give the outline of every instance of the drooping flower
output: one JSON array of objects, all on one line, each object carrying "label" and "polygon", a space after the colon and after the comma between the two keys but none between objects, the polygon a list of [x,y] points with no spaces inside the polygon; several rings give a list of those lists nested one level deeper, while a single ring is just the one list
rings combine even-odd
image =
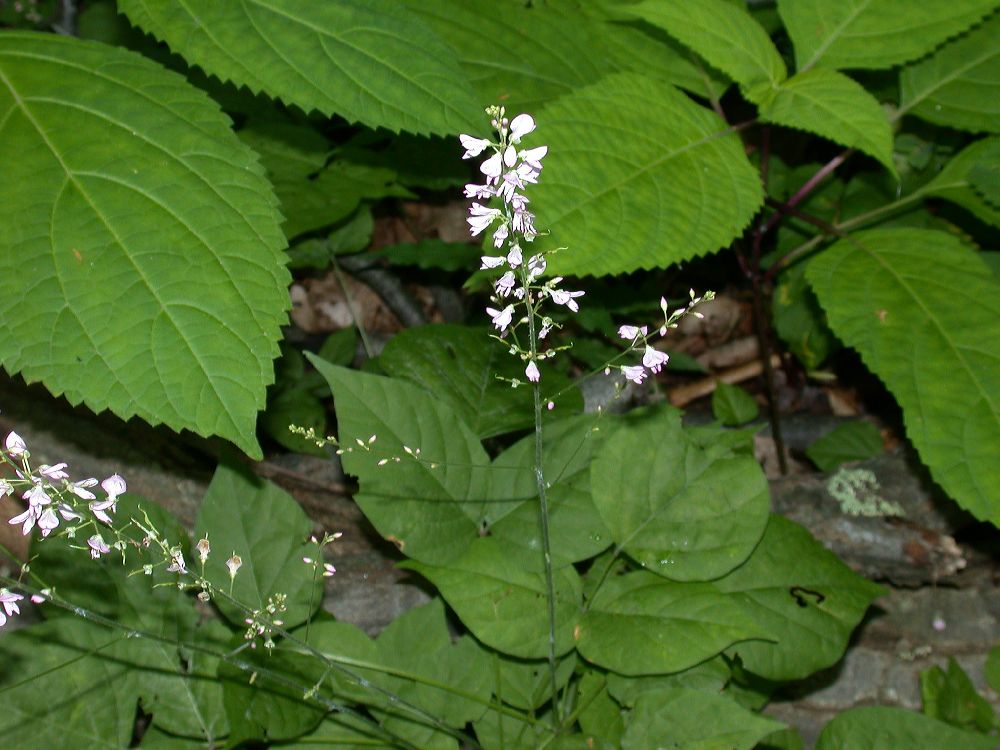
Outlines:
[{"label": "drooping flower", "polygon": [[649,346],[646,345],[642,361],[643,365],[650,369],[654,373],[658,373],[669,360],[669,356]]},{"label": "drooping flower", "polygon": [[88,478],[80,481],[69,483],[66,488],[78,497],[84,500],[94,500],[97,496],[86,488],[96,486],[98,482],[97,478]]},{"label": "drooping flower", "polygon": [[572,292],[556,289],[551,289],[549,293],[554,303],[564,305],[573,312],[579,312],[579,305],[575,302],[575,298],[585,295],[585,291],[576,291]]},{"label": "drooping flower", "polygon": [[477,156],[490,145],[489,139],[478,139],[466,134],[460,134],[459,138],[466,151],[462,158],[465,159],[473,158]]},{"label": "drooping flower", "polygon": [[505,221],[494,233],[493,238],[494,247],[499,248],[507,238],[509,232],[508,225]]},{"label": "drooping flower", "polygon": [[516,144],[520,142],[521,138],[531,132],[535,129],[535,123],[532,117],[526,113],[517,115],[510,123],[510,139],[512,143]]},{"label": "drooping flower", "polygon": [[99,559],[103,554],[107,554],[110,552],[110,548],[104,541],[100,534],[95,534],[88,539],[87,543],[90,549],[90,554],[93,559]]},{"label": "drooping flower", "polygon": [[8,523],[12,525],[22,525],[22,535],[28,535],[36,523],[41,513],[41,506],[30,505],[25,511],[9,519]]},{"label": "drooping flower", "polygon": [[67,467],[67,463],[63,462],[51,466],[47,465],[43,465],[39,467],[39,473],[52,481],[55,481],[68,478],[69,474],[63,470]]},{"label": "drooping flower", "polygon": [[113,521],[106,511],[116,512],[116,499],[110,498],[102,501],[92,501],[89,505],[90,510],[97,519],[108,525],[112,525]]},{"label": "drooping flower", "polygon": [[540,172],[542,168],[541,159],[546,157],[548,146],[540,146],[535,148],[524,150],[519,153],[519,157],[525,164],[536,172]]},{"label": "drooping flower", "polygon": [[473,203],[469,217],[466,219],[470,226],[472,236],[476,236],[490,226],[493,221],[502,214],[499,209],[492,209],[477,203]]},{"label": "drooping flower", "polygon": [[21,613],[17,602],[24,599],[22,595],[11,592],[5,588],[0,588],[0,627],[4,626],[9,616],[10,617]]},{"label": "drooping flower", "polygon": [[536,363],[533,359],[532,361],[530,361],[525,370],[525,374],[529,381],[534,382],[539,382],[540,378],[540,373]]},{"label": "drooping flower", "polygon": [[506,258],[507,262],[512,268],[516,268],[521,265],[523,257],[521,249],[518,244],[513,245]]},{"label": "drooping flower", "polygon": [[626,379],[640,385],[647,375],[646,369],[644,367],[636,365],[638,366],[621,366],[621,371]]},{"label": "drooping flower", "polygon": [[502,256],[481,256],[481,270],[492,269],[497,268],[505,263],[506,259]]},{"label": "drooping flower", "polygon": [[59,526],[59,519],[55,511],[50,507],[44,510],[39,517],[37,523],[43,537],[47,537],[51,532]]},{"label": "drooping flower", "polygon": [[101,482],[101,487],[106,493],[109,500],[116,500],[118,497],[126,492],[127,488],[125,481],[120,475],[114,474]]},{"label": "drooping flower", "polygon": [[495,327],[502,332],[509,326],[513,318],[514,306],[509,305],[502,310],[496,310],[492,308],[487,308],[487,312],[490,316]]},{"label": "drooping flower", "polygon": [[487,185],[495,185],[500,181],[500,177],[503,171],[503,156],[498,152],[481,164],[480,170],[486,177]]},{"label": "drooping flower", "polygon": [[645,326],[640,327],[629,325],[624,325],[619,328],[618,334],[621,338],[633,341],[638,338],[640,334],[645,335],[647,331],[647,327]]},{"label": "drooping flower", "polygon": [[491,198],[495,195],[493,188],[488,185],[466,184],[464,193],[467,198],[475,198],[483,200],[487,200]]},{"label": "drooping flower", "polygon": [[19,456],[23,454],[27,451],[27,447],[23,439],[16,433],[12,431],[7,436],[5,442],[5,446],[8,452],[12,456]]},{"label": "drooping flower", "polygon": [[516,283],[516,279],[515,274],[511,271],[507,271],[495,282],[495,290],[498,296],[503,297],[507,297],[513,289]]}]

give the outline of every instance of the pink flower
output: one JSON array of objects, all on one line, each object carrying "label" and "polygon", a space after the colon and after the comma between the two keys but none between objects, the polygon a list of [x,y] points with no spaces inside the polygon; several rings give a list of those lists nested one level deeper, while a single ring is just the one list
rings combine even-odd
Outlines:
[{"label": "pink flower", "polygon": [[646,346],[642,362],[648,368],[654,373],[658,373],[669,360],[669,356],[649,346]]},{"label": "pink flower", "polygon": [[508,264],[513,268],[520,266],[523,258],[521,249],[519,245],[515,244],[508,253],[506,259]]},{"label": "pink flower", "polygon": [[68,478],[68,474],[64,470],[68,465],[64,462],[52,466],[46,465],[42,465],[39,469],[39,473],[53,481]]},{"label": "pink flower", "polygon": [[551,289],[549,293],[553,301],[557,304],[564,305],[573,312],[579,312],[579,306],[573,299],[585,295],[584,291],[567,292],[563,290]]},{"label": "pink flower", "polygon": [[486,177],[486,181],[487,185],[493,185],[498,183],[503,169],[503,155],[498,152],[481,164],[480,170]]},{"label": "pink flower", "polygon": [[111,517],[105,511],[109,510],[112,512],[116,512],[116,498],[108,498],[107,500],[90,502],[89,507],[94,516],[104,523],[110,526],[113,522]]},{"label": "pink flower", "polygon": [[499,248],[507,238],[509,232],[507,223],[503,223],[494,233],[493,238],[494,247]]},{"label": "pink flower", "polygon": [[521,151],[519,156],[525,164],[536,172],[540,172],[542,168],[541,161],[547,153],[547,146],[540,146],[535,148]]},{"label": "pink flower", "polygon": [[470,211],[470,215],[467,219],[471,229],[472,236],[476,236],[486,229],[501,213],[499,209],[493,209],[483,206],[478,203],[473,203]]},{"label": "pink flower", "polygon": [[516,282],[516,277],[512,271],[508,271],[500,277],[495,284],[495,290],[498,296],[503,297],[507,297],[512,290]]},{"label": "pink flower", "polygon": [[645,337],[647,330],[647,326],[640,327],[629,325],[624,325],[619,328],[618,334],[621,338],[633,340],[637,339],[640,333]]},{"label": "pink flower", "polygon": [[466,134],[460,134],[459,138],[466,151],[462,158],[465,159],[472,158],[477,156],[490,145],[490,141],[486,139],[478,139]]},{"label": "pink flower", "polygon": [[516,144],[520,142],[521,138],[531,132],[535,129],[535,123],[532,117],[527,114],[518,114],[510,123],[510,141]]},{"label": "pink flower", "polygon": [[7,481],[0,478],[0,498],[13,495],[14,487]]},{"label": "pink flower", "polygon": [[25,442],[19,435],[14,432],[10,432],[7,436],[5,442],[6,449],[11,456],[19,456],[25,453],[27,449]]},{"label": "pink flower", "polygon": [[125,493],[127,489],[125,480],[120,475],[114,474],[103,481],[101,484],[102,489],[107,493],[108,499],[114,501],[120,495]]},{"label": "pink flower", "polygon": [[104,541],[100,534],[95,534],[88,539],[87,543],[90,549],[90,554],[93,559],[99,559],[101,556],[110,552],[110,548]]},{"label": "pink flower", "polygon": [[645,368],[641,366],[622,366],[621,369],[622,374],[629,380],[640,385],[647,375]]},{"label": "pink flower", "polygon": [[493,197],[495,194],[493,188],[487,185],[467,184],[465,187],[465,196],[468,198],[488,199]]},{"label": "pink flower", "polygon": [[99,483],[96,478],[89,478],[76,482],[70,483],[67,488],[71,492],[82,499],[87,500],[92,500],[96,498],[96,495],[89,491],[87,488],[95,486]]},{"label": "pink flower", "polygon": [[8,523],[12,525],[22,524],[22,535],[28,535],[41,514],[40,506],[31,505],[24,512],[10,519]]},{"label": "pink flower", "polygon": [[503,331],[509,326],[512,320],[514,308],[513,305],[509,305],[502,310],[497,310],[490,308],[485,309],[492,319],[494,325],[498,330]]},{"label": "pink flower", "polygon": [[505,262],[505,258],[502,256],[481,256],[481,270],[498,268],[500,266]]},{"label": "pink flower", "polygon": [[525,370],[525,374],[529,381],[534,382],[539,382],[540,378],[540,372],[534,360],[532,360],[527,366]]},{"label": "pink flower", "polygon": [[0,588],[0,607],[2,607],[2,611],[0,611],[0,626],[4,625],[9,617],[20,614],[20,610],[17,602],[23,599],[23,596],[12,592],[5,588]]},{"label": "pink flower", "polygon": [[44,510],[39,517],[37,523],[43,537],[47,537],[51,532],[59,526],[59,518],[51,507]]}]

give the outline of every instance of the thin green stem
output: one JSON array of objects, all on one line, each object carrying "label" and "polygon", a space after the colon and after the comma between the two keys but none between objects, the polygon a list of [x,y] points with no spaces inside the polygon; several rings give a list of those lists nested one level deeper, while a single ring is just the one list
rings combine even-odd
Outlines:
[{"label": "thin green stem", "polygon": [[[561,714],[558,697],[556,631],[556,604],[549,524],[549,513],[543,464],[542,404],[540,385],[535,381],[532,385],[534,414],[535,460],[535,476],[539,499],[539,512],[547,601],[549,636],[548,660],[552,691],[552,720],[554,728],[557,732],[561,724]],[[523,280],[528,318],[531,362],[536,362],[538,352],[537,343],[535,311],[531,302],[531,294],[526,273]]]}]

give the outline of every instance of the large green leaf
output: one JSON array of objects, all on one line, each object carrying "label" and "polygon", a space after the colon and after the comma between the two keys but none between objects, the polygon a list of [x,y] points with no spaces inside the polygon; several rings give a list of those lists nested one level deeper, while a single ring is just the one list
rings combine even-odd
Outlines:
[{"label": "large green leaf", "polygon": [[[577,88],[594,82],[612,70],[600,54],[580,54],[580,50],[591,48],[597,43],[598,23],[542,7],[527,8],[521,3],[497,3],[490,0],[446,0],[429,3],[422,0],[411,0],[408,4],[412,12],[452,47],[466,77],[482,103],[504,103],[512,116],[525,109],[532,110]],[[485,117],[483,123],[474,133],[486,127]]]},{"label": "large green leaf", "polygon": [[331,150],[326,140],[310,127],[280,121],[260,120],[251,122],[239,131],[240,138],[258,153],[279,200],[284,218],[282,229],[289,238],[333,224],[350,215],[363,199],[375,199],[387,196],[414,197],[411,193],[395,182],[396,174],[392,169],[357,163],[349,159],[337,158],[326,165]]},{"label": "large green leaf", "polygon": [[[195,530],[197,537],[208,537],[212,550],[203,574],[216,588],[229,592],[231,580],[225,561],[234,553],[242,559],[242,567],[232,581],[232,596],[242,607],[224,598],[216,598],[216,604],[230,621],[240,627],[248,615],[244,608],[263,609],[272,595],[283,594],[287,596],[287,610],[279,617],[288,629],[304,622],[319,604],[322,586],[303,561],[304,556],[317,556],[316,545],[307,542],[313,524],[292,497],[276,486],[232,468],[219,466],[200,507]],[[188,561],[189,567],[199,566],[196,561]]]},{"label": "large green leaf", "polygon": [[801,71],[817,66],[831,68],[887,68],[918,58],[979,21],[997,5],[996,0],[960,0],[914,3],[909,0],[841,0],[835,3],[824,0],[778,0],[778,10],[795,47],[797,67]]},{"label": "large green leaf", "polygon": [[749,639],[770,637],[738,601],[709,583],[675,583],[643,570],[610,578],[601,587],[591,602],[576,631],[577,649],[588,661],[615,672],[627,675],[643,675],[683,671],[714,656],[735,643]]},{"label": "large green leaf", "polygon": [[907,434],[936,481],[961,505],[980,519],[1000,523],[1000,463],[996,462],[995,446],[1000,444],[1000,283],[980,258],[954,235],[932,230],[885,229],[860,232],[840,241],[811,261],[807,274],[835,332],[847,344],[857,349],[866,365],[882,379],[902,407]]},{"label": "large green leaf", "polygon": [[714,582],[717,589],[730,595],[763,627],[769,638],[778,642],[750,641],[738,645],[731,650],[740,656],[745,667],[752,672],[771,680],[799,679],[834,663],[842,656],[851,632],[858,623],[869,605],[882,592],[882,588],[856,575],[800,526],[778,515],[772,515],[763,539],[747,562],[727,576]]},{"label": "large green leaf", "polygon": [[124,637],[82,619],[63,617],[7,634],[0,641],[0,686],[3,709],[0,713],[0,730],[5,748],[48,748],[62,750],[85,747],[95,750],[115,750],[129,746],[134,724],[138,697],[129,662],[118,657]]},{"label": "large green leaf", "polygon": [[[432,582],[465,625],[480,641],[506,654],[526,659],[542,658],[549,653],[549,627],[545,580],[540,559],[535,571],[527,571],[523,561],[515,560],[496,539],[486,537],[475,540],[461,557],[449,563],[448,567],[437,567],[411,561],[403,562],[401,567],[418,571]],[[556,615],[556,649],[560,655],[572,649],[581,598],[581,581],[572,565],[554,571]]]},{"label": "large green leaf", "polygon": [[0,200],[4,230],[0,235],[0,350],[2,366],[88,407],[229,439],[253,456],[261,456],[254,434],[255,414],[262,409],[288,301],[277,204],[255,156],[234,137],[216,104],[181,78],[126,50],[49,34],[5,33],[0,38]]},{"label": "large green leaf", "polygon": [[[491,693],[489,683],[482,678],[492,667],[485,653],[468,635],[453,642],[441,599],[435,599],[426,605],[408,611],[392,622],[378,637],[377,646],[381,663],[409,675],[417,676],[419,680],[387,674],[379,678],[379,684],[399,698],[452,727],[463,728],[467,723],[478,719],[485,713]],[[376,712],[386,730],[407,739],[420,748],[457,747],[454,739],[428,724],[427,720],[382,700],[382,708]]]},{"label": "large green leaf", "polygon": [[746,9],[726,0],[700,0],[695,3],[666,3],[648,0],[627,8],[646,21],[665,30],[745,88],[761,85],[775,86],[783,80],[787,73],[783,60],[766,32],[749,13]]},{"label": "large green leaf", "polygon": [[395,0],[340,0],[326,3],[309,0],[246,0],[236,3],[191,3],[180,0],[121,0],[118,7],[133,23],[165,43],[189,62],[216,76],[299,107],[394,131],[447,134],[474,127],[478,108],[448,46]]},{"label": "large green leaf", "polygon": [[977,174],[981,174],[983,170],[1000,166],[1000,138],[991,136],[975,142],[967,147],[947,162],[939,174],[920,189],[919,193],[943,198],[963,207],[985,222],[1000,227],[1000,205],[993,204],[976,186]]},{"label": "large green leaf", "polygon": [[[411,383],[332,366],[315,356],[307,355],[329,384],[334,394],[345,471],[358,477],[361,486],[355,500],[378,531],[396,544],[407,556],[432,564],[445,564],[460,555],[477,536],[478,528],[489,507],[489,458],[474,434],[441,400]],[[420,451],[419,459],[404,450]]]},{"label": "large green leaf", "polygon": [[654,746],[662,747],[664,738],[669,737],[670,747],[680,750],[752,750],[760,740],[783,727],[781,723],[748,711],[727,697],[683,688],[664,689],[641,694],[637,700],[621,745],[622,750],[645,750]]},{"label": "large green leaf", "polygon": [[822,730],[814,750],[883,750],[887,748],[952,748],[964,750],[995,750],[997,745],[996,737],[966,732],[924,715],[898,708],[882,707],[859,707],[843,712],[834,717]]},{"label": "large green leaf", "polygon": [[908,112],[930,122],[976,132],[1000,132],[1000,44],[996,43],[1000,35],[1000,14],[997,14],[962,37],[945,46],[933,55],[904,69],[900,78],[900,114]]},{"label": "large green leaf", "polygon": [[842,73],[830,70],[811,70],[796,75],[772,88],[762,88],[748,94],[759,106],[761,118],[766,121],[815,133],[848,147],[855,148],[876,158],[894,174],[893,149],[893,138],[889,122],[877,100],[859,84]]},{"label": "large green leaf", "polygon": [[709,580],[727,573],[747,559],[762,535],[768,519],[769,501],[767,482],[753,457],[732,455],[727,449],[714,446],[704,450],[682,428],[679,412],[670,411],[622,427],[605,442],[591,468],[593,501],[617,545],[643,566],[663,577],[684,581]]},{"label": "large green leaf", "polygon": [[539,237],[535,243],[545,247],[569,246],[548,261],[551,272],[600,275],[665,266],[719,249],[737,236],[759,207],[763,197],[759,177],[747,159],[741,143],[720,118],[670,86],[633,74],[617,74],[561,98],[538,115],[538,140],[550,146],[540,184],[530,192],[540,228],[551,229],[552,237]]},{"label": "large green leaf", "polygon": [[[524,381],[523,362],[509,354],[507,348],[491,338],[486,330],[442,323],[404,330],[388,342],[378,360],[385,371],[420,385],[444,403],[482,439],[531,426],[534,422],[532,388],[526,387],[512,390],[509,382],[499,380],[497,376]],[[582,409],[582,396],[567,377],[546,370],[541,383],[544,401],[563,393],[557,400],[560,412],[571,413]]]},{"label": "large green leaf", "polygon": [[[611,535],[594,506],[589,479],[591,460],[602,437],[615,427],[599,415],[587,414],[545,424],[542,435],[543,452],[542,465],[548,491],[549,533],[553,562],[558,566],[585,560],[599,553],[611,543]],[[542,550],[537,483],[534,468],[535,435],[531,433],[498,456],[493,463],[491,489],[494,498],[488,509],[490,533],[513,550],[520,550],[529,569],[536,569]]]}]

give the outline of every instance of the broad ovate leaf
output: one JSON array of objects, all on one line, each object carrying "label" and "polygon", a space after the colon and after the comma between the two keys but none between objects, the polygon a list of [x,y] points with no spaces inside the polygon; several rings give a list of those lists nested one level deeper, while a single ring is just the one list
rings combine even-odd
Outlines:
[{"label": "broad ovate leaf", "polygon": [[1000,43],[1000,14],[996,14],[976,28],[945,46],[927,58],[905,68],[900,77],[900,114],[909,112],[929,122],[975,132],[1000,132]]},{"label": "broad ovate leaf", "polygon": [[568,247],[549,258],[552,273],[604,275],[665,266],[718,250],[739,234],[762,203],[760,178],[748,161],[739,138],[714,114],[672,87],[636,74],[616,74],[559,99],[538,115],[537,141],[549,146],[542,177],[532,193],[532,206],[538,217],[538,225],[551,231],[551,237],[540,237],[534,242],[543,248]]},{"label": "broad ovate leaf", "polygon": [[763,85],[774,86],[783,81],[787,73],[783,60],[766,32],[744,7],[726,0],[700,0],[695,3],[676,3],[647,0],[627,8],[647,22],[663,29],[745,88]]},{"label": "broad ovate leaf", "polygon": [[824,0],[778,0],[778,10],[794,45],[797,65],[800,72],[814,67],[879,69],[888,68],[920,57],[979,21],[996,6],[996,0],[952,0],[945,2],[914,3],[909,0],[841,0],[835,3]]},{"label": "broad ovate leaf", "polygon": [[769,494],[765,477],[753,457],[733,455],[728,449],[712,445],[704,449],[682,428],[679,413],[670,411],[625,424],[602,445],[591,468],[593,502],[616,544],[635,560],[660,576],[683,581],[709,580],[725,574],[746,560],[760,539],[768,520]]},{"label": "broad ovate leaf", "polygon": [[590,602],[575,633],[577,649],[588,661],[617,673],[632,676],[679,672],[690,668],[718,654],[735,643],[749,639],[768,638],[769,634],[738,601],[710,583],[677,583],[643,571],[608,577]]},{"label": "broad ovate leaf", "polygon": [[237,3],[190,3],[179,0],[122,0],[118,7],[136,25],[162,41],[192,64],[219,78],[299,107],[398,132],[449,134],[474,128],[479,108],[448,46],[396,0],[340,0],[331,3],[308,0],[247,0]]},{"label": "broad ovate leaf", "polygon": [[729,653],[739,656],[747,670],[770,680],[789,680],[800,679],[839,660],[847,646],[848,638],[871,602],[883,592],[881,588],[854,573],[800,526],[778,515],[772,515],[763,539],[746,563],[714,584],[718,590],[727,594],[764,628],[771,642],[757,640],[738,644]]},{"label": "broad ovate leaf", "polygon": [[621,744],[622,750],[642,750],[663,745],[662,738],[669,737],[671,746],[691,750],[753,750],[763,738],[784,727],[778,722],[747,710],[728,697],[684,688],[666,688],[641,694],[637,700]]},{"label": "broad ovate leaf", "polygon": [[859,84],[838,71],[818,69],[797,74],[773,87],[763,87],[747,94],[759,105],[760,116],[765,121],[818,134],[842,145],[857,149],[875,158],[894,174],[893,139],[890,124],[878,101]]},{"label": "broad ovate leaf", "polygon": [[580,50],[592,48],[598,43],[598,23],[540,5],[529,8],[520,3],[497,3],[490,0],[441,0],[429,3],[422,0],[409,0],[410,11],[451,46],[464,74],[480,101],[487,103],[504,103],[511,117],[525,110],[533,111],[547,103],[578,88],[592,83],[613,70],[601,55],[579,54]]},{"label": "broad ovate leaf", "polygon": [[1000,524],[1000,463],[996,462],[995,446],[1000,444],[1000,283],[975,252],[954,235],[938,231],[915,229],[882,229],[857,233],[835,244],[811,261],[807,274],[834,332],[848,345],[856,349],[869,369],[882,379],[901,405],[907,434],[936,481],[956,501],[980,519]]},{"label": "broad ovate leaf", "polygon": [[445,564],[462,554],[475,537],[489,506],[489,457],[469,427],[440,399],[409,382],[336,367],[311,354],[306,356],[330,384],[337,414],[344,470],[358,477],[360,488],[354,499],[378,531],[395,544],[406,556],[431,564]]},{"label": "broad ovate leaf", "polygon": [[868,706],[850,709],[837,715],[823,728],[815,746],[815,750],[882,750],[886,748],[960,748],[964,750],[996,750],[997,742],[996,737],[964,731],[925,715],[896,707]]},{"label": "broad ovate leaf", "polygon": [[[517,378],[524,380],[524,364],[508,353],[507,347],[492,339],[486,330],[457,325],[435,324],[405,330],[393,337],[386,345],[379,359],[385,371],[417,384],[444,403],[482,439],[533,425],[533,397],[531,388],[511,389],[509,380]],[[546,370],[541,383],[543,401],[556,397],[560,409],[572,413],[582,408],[582,397],[566,376]]]},{"label": "broad ovate leaf", "polygon": [[226,438],[253,456],[261,456],[254,433],[255,413],[262,408],[288,304],[282,238],[275,198],[253,153],[236,139],[217,105],[181,77],[130,51],[49,34],[5,33],[0,37],[0,204],[4,227],[0,241],[0,364],[89,408]]},{"label": "broad ovate leaf", "polygon": [[[279,487],[239,470],[220,465],[207,491],[197,516],[195,536],[208,539],[212,550],[204,569],[204,575],[216,588],[231,593],[239,606],[228,598],[218,598],[214,601],[226,617],[237,626],[242,626],[247,615],[245,607],[262,610],[275,595],[285,595],[287,610],[279,617],[288,629],[304,622],[319,604],[322,586],[302,557],[319,557],[320,550],[307,540],[313,525],[296,501]],[[241,558],[242,566],[232,579],[225,563],[233,553]],[[191,570],[202,570],[199,561],[188,559],[187,564]]]},{"label": "broad ovate leaf", "polygon": [[[549,654],[549,623],[546,599],[546,583],[539,556],[535,570],[527,570],[523,561],[516,560],[501,543],[489,536],[475,540],[461,557],[442,567],[407,561],[400,566],[419,572],[432,582],[466,627],[483,643],[506,654],[525,659],[543,658]],[[581,599],[581,581],[573,566],[566,566],[554,571],[556,626],[556,650],[561,656],[572,648]]]},{"label": "broad ovate leaf", "polygon": [[3,692],[3,710],[0,714],[0,728],[5,748],[64,748],[68,747],[113,748],[128,747],[134,727],[138,698],[132,663],[120,657],[125,635],[110,631],[84,619],[62,617],[6,634],[0,640],[0,688]]}]

